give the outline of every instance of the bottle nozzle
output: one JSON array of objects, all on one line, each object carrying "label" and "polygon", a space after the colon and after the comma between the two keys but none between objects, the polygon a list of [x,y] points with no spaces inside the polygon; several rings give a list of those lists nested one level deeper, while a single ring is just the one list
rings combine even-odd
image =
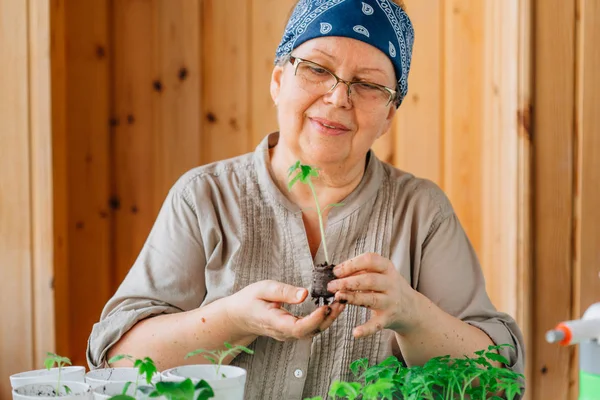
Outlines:
[{"label": "bottle nozzle", "polygon": [[546,333],[546,341],[549,343],[554,343],[559,342],[564,340],[566,336],[563,330],[551,330]]}]

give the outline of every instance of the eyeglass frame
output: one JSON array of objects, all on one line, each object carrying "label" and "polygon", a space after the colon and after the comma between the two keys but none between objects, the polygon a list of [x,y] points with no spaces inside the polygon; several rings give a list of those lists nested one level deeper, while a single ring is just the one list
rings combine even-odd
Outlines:
[{"label": "eyeglass frame", "polygon": [[390,88],[386,86],[371,82],[365,81],[348,81],[343,79],[339,77],[333,72],[329,69],[313,61],[294,56],[290,54],[288,57],[288,61],[291,63],[294,68],[294,76],[297,72],[298,66],[301,62],[305,62],[316,66],[326,71],[332,75],[336,80],[336,82],[325,94],[333,91],[339,84],[341,82],[347,86],[348,90],[348,99],[350,99],[351,89],[351,85],[356,84],[368,84],[379,88],[389,93],[390,96],[387,103],[386,103],[385,107],[389,106],[393,100],[396,105],[398,102],[397,95],[398,91]]}]

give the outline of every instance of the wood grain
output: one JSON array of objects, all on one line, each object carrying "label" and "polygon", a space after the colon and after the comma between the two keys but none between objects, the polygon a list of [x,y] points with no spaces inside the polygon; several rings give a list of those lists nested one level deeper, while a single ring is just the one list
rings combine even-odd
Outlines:
[{"label": "wood grain", "polygon": [[245,153],[252,148],[251,143],[249,119],[250,101],[249,85],[250,73],[248,66],[250,55],[249,17],[250,13],[249,4],[246,0],[203,0],[202,5],[202,25],[201,29],[203,70],[202,129],[203,134],[202,145],[202,160],[207,163],[232,157]]},{"label": "wood grain", "polygon": [[532,357],[533,371],[532,379],[533,399],[568,398],[569,386],[574,382],[569,382],[570,362],[574,349],[549,344],[544,341],[545,331],[554,327],[558,322],[571,318],[572,281],[573,205],[574,150],[573,145],[574,132],[575,32],[575,2],[550,0],[543,3],[536,1],[535,8],[535,104],[534,121],[535,131],[533,140],[535,153],[534,176],[535,199],[534,204],[535,265],[534,274],[534,321]]},{"label": "wood grain", "polygon": [[33,346],[33,320],[31,314],[33,310],[32,263],[32,230],[34,223],[32,219],[31,188],[31,170],[29,104],[28,10],[27,3],[0,0],[0,58],[3,64],[0,76],[0,124],[0,172],[0,273],[0,278],[5,284],[0,292],[0,306],[3,310],[2,323],[0,323],[0,352],[4,361],[0,363],[0,398],[10,398],[10,388],[9,375],[31,369],[34,361]]},{"label": "wood grain", "polygon": [[443,71],[443,14],[444,6],[441,0],[408,0],[406,3],[407,11],[415,30],[415,41],[409,79],[408,93],[396,116],[393,131],[393,164],[397,167],[412,173],[420,177],[429,179],[443,187],[444,144],[443,129]]}]

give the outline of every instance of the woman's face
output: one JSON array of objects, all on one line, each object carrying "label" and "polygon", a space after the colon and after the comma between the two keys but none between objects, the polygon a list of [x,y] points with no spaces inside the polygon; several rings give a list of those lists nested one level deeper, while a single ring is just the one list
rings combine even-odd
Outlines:
[{"label": "woman's face", "polygon": [[[396,109],[393,102],[368,103],[355,101],[354,94],[348,99],[348,87],[340,82],[333,91],[321,94],[309,89],[304,80],[294,74],[294,66],[288,62],[283,66],[277,66],[273,69],[271,84],[271,95],[277,107],[280,136],[279,144],[283,146],[302,162],[322,167],[326,166],[343,168],[352,166],[363,161],[365,155],[375,140],[385,133],[389,128]],[[324,37],[310,40],[302,44],[291,53],[295,57],[312,61],[328,69],[342,79],[349,81],[359,80],[383,85],[393,89],[397,86],[392,63],[384,53],[364,42],[344,37]]]}]

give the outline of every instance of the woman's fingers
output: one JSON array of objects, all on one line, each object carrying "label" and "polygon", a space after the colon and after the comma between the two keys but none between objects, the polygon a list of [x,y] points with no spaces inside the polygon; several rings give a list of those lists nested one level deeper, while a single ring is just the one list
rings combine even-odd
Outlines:
[{"label": "woman's fingers", "polygon": [[358,339],[372,335],[384,329],[384,323],[378,318],[372,318],[363,325],[354,328],[353,332],[353,336]]},{"label": "woman's fingers", "polygon": [[389,278],[380,273],[367,273],[363,274],[355,275],[344,278],[332,280],[327,287],[328,291],[334,293],[338,291],[368,291],[383,292],[387,290],[390,284]]},{"label": "woman's fingers", "polygon": [[302,303],[306,299],[308,292],[305,288],[301,288],[271,280],[256,282],[256,297],[259,299],[272,302],[276,302],[294,304]]},{"label": "woman's fingers", "polygon": [[386,272],[390,265],[390,260],[382,256],[375,253],[365,253],[346,261],[336,266],[333,271],[335,276],[339,278],[347,277],[361,271],[367,271],[381,273]]},{"label": "woman's fingers", "polygon": [[389,304],[389,297],[381,293],[373,292],[360,292],[340,291],[335,294],[335,300],[343,304],[349,303],[357,306],[361,306],[376,310],[384,310],[388,308]]},{"label": "woman's fingers", "polygon": [[331,308],[331,312],[325,319],[318,327],[316,331],[312,332],[315,334],[321,333],[330,327],[337,318],[343,311],[345,309],[345,305],[338,302],[334,302],[330,307]]},{"label": "woman's fingers", "polygon": [[293,338],[298,339],[312,336],[322,323],[332,314],[333,310],[330,306],[322,306],[317,309],[307,316],[299,318],[282,309],[278,312],[274,313],[270,315],[270,323],[275,331],[279,332],[281,336],[287,339]]}]

